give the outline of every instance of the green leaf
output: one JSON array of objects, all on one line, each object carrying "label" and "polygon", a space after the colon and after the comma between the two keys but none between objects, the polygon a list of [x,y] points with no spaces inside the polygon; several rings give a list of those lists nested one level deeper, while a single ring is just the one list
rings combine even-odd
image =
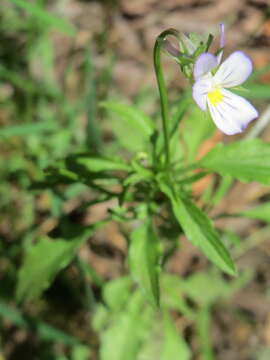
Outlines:
[{"label": "green leaf", "polygon": [[228,175],[221,177],[220,182],[217,187],[214,194],[211,195],[210,202],[211,204],[216,205],[219,203],[228,191],[231,186],[233,182],[233,179]]},{"label": "green leaf", "polygon": [[[31,189],[40,189],[51,188],[56,184],[70,184],[79,182],[80,178],[79,177],[76,173],[69,170],[63,167],[58,167],[60,168],[50,168],[46,169],[45,176],[44,180],[33,182],[31,185]],[[53,211],[53,206],[52,209]]]},{"label": "green leaf", "polygon": [[174,214],[187,237],[195,246],[199,247],[204,254],[215,264],[221,269],[231,275],[236,275],[235,267],[231,258],[227,250],[221,241],[210,220],[205,213],[202,212],[190,199],[182,197],[176,195],[171,187],[164,183],[160,183],[161,189],[167,196],[170,200]]},{"label": "green leaf", "polygon": [[159,268],[160,258],[160,243],[158,238],[154,231],[152,224],[149,221],[143,224],[131,233],[131,243],[129,251],[129,262],[132,276],[138,283],[145,294],[145,295],[151,304],[158,307],[160,298],[159,280],[160,266]]},{"label": "green leaf", "polygon": [[[143,307],[144,301],[140,291],[130,296],[128,304],[121,313],[117,313],[112,319],[112,322],[100,336],[101,341],[100,352],[100,360],[134,360],[138,359],[138,355],[148,323],[149,316]],[[144,315],[142,319],[141,316],[143,311]]]},{"label": "green leaf", "polygon": [[153,180],[154,175],[152,171],[148,169],[141,165],[138,161],[134,160],[131,163],[131,165],[135,173],[133,173],[126,177],[124,184],[126,186],[131,185],[137,183],[141,181],[149,181]]},{"label": "green leaf", "polygon": [[88,346],[84,345],[77,345],[73,347],[71,357],[72,360],[86,360],[90,359],[91,351]]},{"label": "green leaf", "polygon": [[93,172],[97,172],[108,171],[117,170],[130,171],[131,167],[127,164],[122,161],[113,159],[104,158],[102,157],[92,156],[85,155],[87,156],[74,156],[73,159],[75,164],[82,166],[84,166],[88,171]]},{"label": "green leaf", "polygon": [[153,124],[151,119],[142,112],[135,107],[124,104],[113,102],[104,102],[100,105],[108,110],[114,115],[111,120],[112,129],[120,144],[124,147],[131,151],[142,151],[146,146],[147,142],[151,143],[150,142],[150,137],[153,132]]},{"label": "green leaf", "polygon": [[[185,143],[186,143],[188,152],[188,157],[189,161],[193,161],[198,153],[198,150],[203,141],[207,139],[212,135],[215,128],[214,124],[212,120],[208,114],[203,112],[195,105],[189,115],[186,119],[185,118],[183,135]],[[196,131],[194,131],[194,124],[196,124]]]},{"label": "green leaf", "polygon": [[250,181],[257,181],[264,184],[270,184],[270,145],[258,139],[252,139],[226,145],[219,144],[216,146],[201,159],[198,165],[204,168],[218,173],[222,175],[229,175],[240,180],[245,182]]},{"label": "green leaf", "polygon": [[[252,280],[253,276],[252,271],[248,270],[239,274],[239,276],[229,281],[225,280],[221,273],[212,268],[207,271],[203,272],[198,272],[191,275],[186,278],[179,281],[179,285],[182,291],[187,295],[189,299],[198,304],[202,307],[206,306],[210,306],[217,302],[221,298],[229,298],[238,291],[244,287]],[[203,291],[206,289],[207,287],[207,291]],[[211,287],[208,285],[211,284]]]},{"label": "green leaf", "polygon": [[269,72],[270,70],[270,65],[268,62],[268,64],[264,66],[259,68],[260,69],[254,69],[254,70],[249,78],[248,82],[245,84],[251,84],[257,80],[259,81],[262,75],[263,75]]},{"label": "green leaf", "polygon": [[22,266],[19,271],[18,282],[16,292],[16,297],[19,302],[25,299],[29,300],[36,298],[50,285],[57,273],[69,264],[75,256],[76,252],[83,242],[85,242],[93,231],[93,229],[88,229],[83,231],[81,235],[70,240],[66,241],[61,239],[53,240],[46,237],[41,238],[37,243],[28,249]]},{"label": "green leaf", "polygon": [[181,281],[179,280],[179,276],[168,274],[170,273],[163,273],[161,276],[161,304],[162,308],[164,308],[175,311],[176,310],[180,312],[187,318],[191,320],[193,319],[195,314],[193,309],[188,305],[184,296],[184,293],[181,287]]},{"label": "green leaf", "polygon": [[256,219],[266,222],[270,223],[270,202],[263,204],[258,206],[241,212],[240,215],[244,216],[249,218]]},{"label": "green leaf", "polygon": [[22,136],[26,136],[39,135],[46,132],[51,132],[57,129],[57,125],[51,121],[49,120],[50,121],[45,121],[33,123],[28,123],[24,124],[5,127],[0,128],[0,137]]},{"label": "green leaf", "polygon": [[165,314],[164,319],[164,340],[162,348],[161,356],[161,360],[176,360],[174,359],[189,360],[191,357],[191,352],[188,346],[176,328],[168,314]]},{"label": "green leaf", "polygon": [[[149,174],[137,173],[133,173],[125,179],[124,184],[125,186],[132,185],[133,185],[142,181],[145,181],[150,179],[153,177],[148,173]],[[150,176],[147,176],[148,175]]]},{"label": "green leaf", "polygon": [[247,91],[240,90],[232,91],[235,93],[241,96],[244,96],[250,99],[269,99],[270,97],[270,88],[269,84],[249,84],[251,85],[246,85],[247,87]]},{"label": "green leaf", "polygon": [[130,296],[130,292],[133,284],[132,279],[129,277],[123,277],[112,280],[103,287],[103,298],[106,304],[112,311],[116,312],[122,310],[123,308],[126,304]]},{"label": "green leaf", "polygon": [[205,306],[206,307],[203,307],[197,312],[196,325],[199,343],[200,351],[203,360],[214,360],[214,356],[212,343],[211,332],[211,312],[209,307]]},{"label": "green leaf", "polygon": [[[219,298],[225,295],[228,291],[231,285],[222,277],[222,273],[215,271],[210,271],[206,272],[201,272],[193,274],[184,279],[180,281],[180,286],[182,290],[190,299],[199,304],[203,306],[213,304]],[[207,291],[203,291],[206,289],[207,287]],[[211,286],[208,285],[211,284]]]},{"label": "green leaf", "polygon": [[101,302],[96,305],[91,322],[91,327],[98,333],[99,333],[107,326],[110,321],[110,315],[111,313],[109,309],[104,305]]}]

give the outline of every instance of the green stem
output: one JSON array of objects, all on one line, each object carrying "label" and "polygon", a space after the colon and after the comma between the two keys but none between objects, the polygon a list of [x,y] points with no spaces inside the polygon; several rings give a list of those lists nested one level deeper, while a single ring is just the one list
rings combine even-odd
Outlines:
[{"label": "green stem", "polygon": [[154,48],[154,64],[157,82],[159,91],[161,107],[162,123],[164,138],[165,149],[166,157],[166,167],[169,168],[170,162],[169,134],[169,113],[168,96],[165,81],[161,64],[161,53],[162,47],[167,36],[175,36],[178,40],[179,36],[177,31],[173,29],[168,29],[163,32],[157,37]]}]

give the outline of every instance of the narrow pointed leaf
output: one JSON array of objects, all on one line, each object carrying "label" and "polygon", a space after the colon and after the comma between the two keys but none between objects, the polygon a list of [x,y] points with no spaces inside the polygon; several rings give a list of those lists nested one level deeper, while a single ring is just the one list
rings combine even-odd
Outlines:
[{"label": "narrow pointed leaf", "polygon": [[187,237],[193,244],[201,249],[201,250],[208,258],[211,261],[221,269],[231,275],[235,275],[236,272],[234,264],[227,250],[219,238],[218,234],[214,228],[210,220],[205,213],[196,206],[190,199],[178,196],[174,192],[167,184],[161,183],[161,190],[167,195],[170,200],[174,214]]},{"label": "narrow pointed leaf", "polygon": [[159,277],[160,269],[159,265],[160,259],[160,245],[159,240],[153,229],[151,222],[143,224],[131,233],[131,243],[129,251],[129,262],[132,276],[133,276],[140,286],[148,300],[155,306],[159,306],[160,293],[159,292]]},{"label": "narrow pointed leaf", "polygon": [[92,172],[97,172],[117,170],[130,171],[131,167],[127,164],[120,160],[106,158],[102,157],[94,156],[74,156],[74,162],[79,165],[83,166],[88,170]]},{"label": "narrow pointed leaf", "polygon": [[241,212],[240,214],[244,216],[249,218],[256,219],[266,222],[270,223],[270,202],[263,204],[258,206]]},{"label": "narrow pointed leaf", "polygon": [[169,315],[165,313],[164,320],[164,340],[161,353],[161,360],[172,360],[176,359],[187,360],[191,359],[191,352],[188,346],[183,338],[179,332],[176,328]]}]

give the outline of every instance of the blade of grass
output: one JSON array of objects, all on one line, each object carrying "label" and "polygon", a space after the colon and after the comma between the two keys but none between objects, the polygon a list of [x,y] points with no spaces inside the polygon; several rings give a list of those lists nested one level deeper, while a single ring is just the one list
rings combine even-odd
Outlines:
[{"label": "blade of grass", "polygon": [[95,121],[96,113],[96,80],[94,74],[94,68],[92,54],[90,48],[88,48],[85,55],[86,59],[85,66],[85,106],[87,115],[86,142],[89,148],[93,148],[97,150],[100,144],[100,133]]},{"label": "blade of grass", "polygon": [[0,129],[0,137],[22,136],[29,136],[35,134],[39,134],[44,132],[51,131],[56,129],[57,125],[51,121],[42,121],[44,122],[33,123],[18,125],[11,126]]},{"label": "blade of grass", "polygon": [[34,4],[27,1],[21,0],[10,0],[13,4],[25,10],[31,15],[40,21],[42,21],[46,24],[51,27],[54,27],[60,30],[66,34],[70,36],[74,36],[75,34],[75,28],[65,20],[55,16],[45,11],[40,7],[35,5]]}]

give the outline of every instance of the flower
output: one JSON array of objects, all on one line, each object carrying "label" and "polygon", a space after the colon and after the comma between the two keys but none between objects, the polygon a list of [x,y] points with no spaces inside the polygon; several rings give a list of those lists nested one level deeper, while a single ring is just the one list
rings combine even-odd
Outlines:
[{"label": "flower", "polygon": [[[193,70],[193,74],[195,81],[193,88],[193,97],[198,106],[204,111],[209,110],[212,118],[218,128],[227,135],[231,135],[242,132],[246,128],[248,124],[258,116],[257,110],[244,98],[233,93],[225,88],[232,88],[245,82],[252,72],[252,63],[249,57],[240,51],[235,51],[220,65],[223,50],[220,49],[217,56],[207,52],[200,55],[195,62]],[[221,25],[221,31],[220,48],[224,47],[224,26]]]}]

